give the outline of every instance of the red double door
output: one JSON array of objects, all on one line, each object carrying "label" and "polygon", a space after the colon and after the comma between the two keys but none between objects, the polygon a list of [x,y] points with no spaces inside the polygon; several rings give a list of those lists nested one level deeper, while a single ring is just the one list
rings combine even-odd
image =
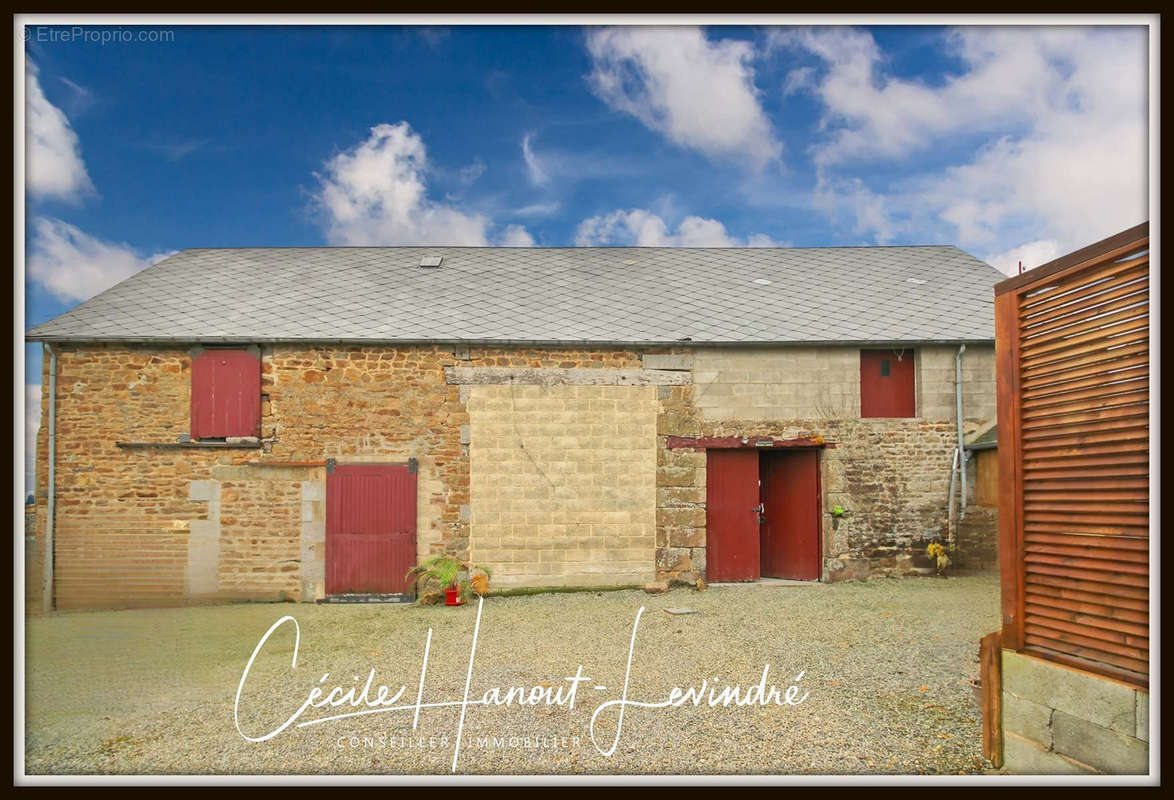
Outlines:
[{"label": "red double door", "polygon": [[333,466],[328,472],[326,484],[326,593],[330,595],[353,594],[406,594],[412,591],[404,575],[416,564],[417,474],[413,465],[358,464]]},{"label": "red double door", "polygon": [[815,449],[760,451],[749,449],[709,449],[707,463],[707,578],[711,581],[755,581],[765,576],[801,580],[819,580],[821,573],[819,455]]}]

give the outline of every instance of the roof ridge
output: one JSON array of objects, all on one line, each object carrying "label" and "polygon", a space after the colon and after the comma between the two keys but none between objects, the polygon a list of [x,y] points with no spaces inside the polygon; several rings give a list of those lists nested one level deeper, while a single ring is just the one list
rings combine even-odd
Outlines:
[{"label": "roof ridge", "polygon": [[270,250],[398,250],[443,249],[483,250],[490,251],[597,250],[720,251],[830,250],[843,249],[863,250],[933,248],[949,248],[971,255],[954,244],[872,245],[823,245],[779,247],[748,246],[681,246],[615,245],[586,246],[568,245],[500,246],[488,245],[265,245],[243,246],[198,246],[179,249],[175,254],[197,251]]}]

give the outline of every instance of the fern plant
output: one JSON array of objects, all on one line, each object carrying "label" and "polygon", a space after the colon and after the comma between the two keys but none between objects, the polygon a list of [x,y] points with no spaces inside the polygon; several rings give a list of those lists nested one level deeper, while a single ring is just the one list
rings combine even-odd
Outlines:
[{"label": "fern plant", "polygon": [[418,578],[418,589],[421,596],[429,589],[441,592],[450,588],[456,588],[463,602],[473,594],[484,595],[488,591],[491,572],[488,568],[466,562],[448,554],[439,554],[428,558],[408,571],[405,578],[409,581]]}]

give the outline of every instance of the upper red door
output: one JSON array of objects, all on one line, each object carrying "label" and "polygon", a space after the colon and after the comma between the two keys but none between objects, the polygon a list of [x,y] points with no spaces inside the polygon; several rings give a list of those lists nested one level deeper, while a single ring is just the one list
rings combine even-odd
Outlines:
[{"label": "upper red door", "polygon": [[820,507],[818,471],[818,453],[813,450],[791,450],[793,451],[762,453],[761,474],[761,494],[764,510],[760,551],[763,576],[802,580],[819,580],[821,576],[820,559]]},{"label": "upper red door", "polygon": [[191,379],[191,435],[195,438],[218,438],[260,435],[261,367],[258,356],[246,350],[226,349],[208,349],[193,357]]},{"label": "upper red door", "polygon": [[861,416],[872,418],[910,418],[916,416],[914,350],[862,350],[860,356],[861,362]]},{"label": "upper red door", "polygon": [[405,594],[411,591],[404,575],[416,564],[416,470],[408,465],[336,465],[327,476],[326,591],[327,595],[348,594]]},{"label": "upper red door", "polygon": [[707,580],[712,581],[756,581],[760,576],[759,526],[757,508],[759,501],[759,453],[751,449],[709,449],[707,461],[707,515],[706,550]]}]

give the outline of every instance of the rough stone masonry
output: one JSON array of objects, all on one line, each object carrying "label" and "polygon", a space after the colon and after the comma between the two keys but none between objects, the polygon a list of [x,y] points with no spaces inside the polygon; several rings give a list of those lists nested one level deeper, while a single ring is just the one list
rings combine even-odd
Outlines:
[{"label": "rough stone masonry", "polygon": [[[809,437],[821,441],[823,580],[906,574],[927,538],[942,535],[956,429],[954,419],[954,347],[938,345],[908,351],[916,363],[917,417],[902,419],[861,419],[859,349],[847,346],[697,347],[628,349],[549,347],[266,345],[262,347],[262,434],[259,441],[209,447],[180,442],[189,432],[191,355],[185,346],[58,344],[55,555],[55,606],[62,609],[267,599],[313,601],[324,594],[325,462],[418,462],[417,556],[447,551],[493,565],[499,586],[633,585],[656,580],[692,582],[706,575],[706,451],[666,445],[669,437]],[[993,346],[971,345],[966,352],[963,382],[967,429],[975,429],[995,415]],[[40,608],[47,492],[47,429],[43,425],[37,440],[36,537],[30,543],[29,608]],[[837,504],[851,512],[837,522],[829,512]],[[46,387],[41,418],[49,413]]]}]

